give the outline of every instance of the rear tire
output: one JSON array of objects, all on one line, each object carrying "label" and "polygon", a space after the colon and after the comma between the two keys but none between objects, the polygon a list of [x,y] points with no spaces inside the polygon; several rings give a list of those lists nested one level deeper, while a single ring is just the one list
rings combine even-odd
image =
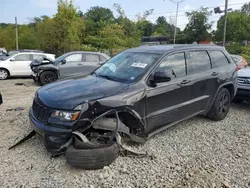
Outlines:
[{"label": "rear tire", "polygon": [[8,78],[9,76],[9,72],[5,69],[0,69],[0,80],[4,80]]},{"label": "rear tire", "polygon": [[40,81],[41,85],[45,85],[55,81],[57,80],[57,74],[55,72],[51,71],[44,71],[46,72],[42,72],[40,76]]},{"label": "rear tire", "polygon": [[213,120],[218,121],[225,119],[229,111],[230,105],[231,104],[230,93],[226,88],[221,88],[216,97],[212,106],[207,115],[208,118]]}]

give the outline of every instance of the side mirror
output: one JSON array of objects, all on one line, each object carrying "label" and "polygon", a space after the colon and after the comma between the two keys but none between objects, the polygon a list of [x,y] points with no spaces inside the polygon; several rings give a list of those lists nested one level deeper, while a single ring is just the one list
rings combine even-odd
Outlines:
[{"label": "side mirror", "polygon": [[171,78],[166,71],[158,71],[154,73],[154,75],[153,79],[155,83],[167,82],[171,81]]},{"label": "side mirror", "polygon": [[9,59],[11,60],[9,61],[15,61],[15,58],[13,57]]},{"label": "side mirror", "polygon": [[62,64],[66,64],[66,60],[64,58],[61,62]]}]

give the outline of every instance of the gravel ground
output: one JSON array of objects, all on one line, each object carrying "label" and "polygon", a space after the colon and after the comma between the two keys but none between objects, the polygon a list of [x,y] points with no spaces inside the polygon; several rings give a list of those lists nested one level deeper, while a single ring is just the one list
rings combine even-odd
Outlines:
[{"label": "gravel ground", "polygon": [[[10,79],[12,80],[0,81],[0,92],[3,94],[4,104],[0,106],[0,187],[88,187],[92,188],[97,187],[193,187],[204,187],[208,188],[223,187],[237,187],[239,188],[250,187],[250,104],[243,104],[233,105],[227,118],[220,122],[214,122],[202,117],[197,117],[174,126],[150,139],[143,146],[137,146],[138,149],[143,150],[155,155],[153,159],[149,157],[142,158],[130,157],[120,157],[112,165],[101,170],[91,171],[79,170],[68,165],[65,160],[64,156],[55,159],[51,159],[49,154],[43,146],[41,139],[37,136],[18,147],[12,150],[8,150],[8,147],[27,134],[30,130],[28,115],[28,109],[31,105],[34,92],[39,88],[34,85],[32,80],[28,79]],[[6,111],[8,108],[25,107],[24,111]],[[17,86],[15,83],[25,83],[26,85]]]}]

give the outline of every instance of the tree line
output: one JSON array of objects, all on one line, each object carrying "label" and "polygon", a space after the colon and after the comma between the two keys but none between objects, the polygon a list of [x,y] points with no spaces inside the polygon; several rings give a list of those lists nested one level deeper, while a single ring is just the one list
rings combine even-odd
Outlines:
[{"label": "tree line", "polygon": [[[173,42],[175,25],[167,22],[165,16],[159,16],[154,24],[146,19],[153,13],[153,9],[147,10],[142,13],[137,14],[135,21],[129,19],[125,12],[122,8],[120,4],[114,4],[113,11],[108,8],[96,6],[92,7],[84,13],[74,5],[73,0],[58,0],[57,13],[51,17],[44,15],[40,17],[36,17],[31,20],[29,24],[18,25],[19,45],[19,49],[38,49],[59,55],[69,51],[77,50],[98,51],[108,50],[112,54],[124,49],[139,46],[142,36],[168,36],[170,44]],[[217,29],[212,31],[213,22],[209,21],[209,17],[214,13],[207,8],[202,7],[198,10],[195,10],[190,12],[186,12],[189,22],[183,31],[177,28],[177,34],[176,43],[187,43],[198,42],[207,40],[211,40],[219,42],[222,40],[224,23],[224,16],[221,16],[217,24]],[[227,40],[236,46],[243,40],[250,40],[250,2],[242,6],[241,10],[236,10],[228,13]],[[15,49],[15,24],[0,23],[0,47],[4,47],[8,50]],[[230,51],[235,51],[239,48],[238,53],[245,53],[244,47],[231,47]],[[115,12],[118,16],[114,16]]]}]

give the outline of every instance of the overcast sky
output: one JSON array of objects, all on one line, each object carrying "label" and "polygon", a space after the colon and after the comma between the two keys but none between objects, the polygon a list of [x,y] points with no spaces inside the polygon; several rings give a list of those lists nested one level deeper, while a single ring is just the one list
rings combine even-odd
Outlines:
[{"label": "overcast sky", "polygon": [[[169,22],[175,23],[175,15],[176,5],[169,0],[117,0],[74,0],[75,4],[85,13],[90,7],[95,6],[100,6],[109,8],[113,11],[113,4],[116,3],[120,4],[125,11],[126,15],[133,20],[135,19],[135,15],[149,9],[155,9],[152,15],[147,18],[154,22],[158,16],[165,16]],[[14,17],[17,16],[19,24],[28,23],[30,20],[30,18],[37,17],[42,15],[46,15],[51,16],[55,14],[57,10],[57,0],[1,0],[0,12],[1,14],[0,18],[0,22],[14,23]],[[224,6],[225,0],[184,0],[180,5],[179,9],[178,24],[178,28],[179,26],[182,30],[188,22],[184,12],[200,8],[201,6],[208,7]],[[239,9],[244,3],[249,2],[249,0],[229,0],[229,8],[235,9]],[[210,20],[215,21],[214,28],[216,27],[216,22],[221,15],[213,14],[210,18]],[[224,7],[220,8],[224,11]]]}]

